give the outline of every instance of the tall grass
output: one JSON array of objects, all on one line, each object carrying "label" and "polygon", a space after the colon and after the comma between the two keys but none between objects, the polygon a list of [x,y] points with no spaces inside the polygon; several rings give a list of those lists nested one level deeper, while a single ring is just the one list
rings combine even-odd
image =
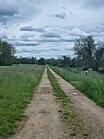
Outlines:
[{"label": "tall grass", "polygon": [[27,105],[32,98],[33,94],[33,88],[35,88],[39,82],[40,79],[44,68],[43,66],[31,65],[13,65],[15,66],[7,67],[0,67],[0,139],[2,139],[6,138],[10,135],[14,134],[15,133],[13,129],[16,125],[16,121],[19,120],[21,120],[23,116],[22,111],[23,113],[23,110]]},{"label": "tall grass", "polygon": [[91,74],[91,73],[86,76],[86,75],[81,72],[75,72],[64,69],[63,69],[56,67],[52,67],[54,71],[67,81],[74,85],[74,86],[85,94],[91,99],[97,103],[99,105],[103,107],[104,107],[104,76],[102,75],[103,76],[93,73],[95,74]]}]

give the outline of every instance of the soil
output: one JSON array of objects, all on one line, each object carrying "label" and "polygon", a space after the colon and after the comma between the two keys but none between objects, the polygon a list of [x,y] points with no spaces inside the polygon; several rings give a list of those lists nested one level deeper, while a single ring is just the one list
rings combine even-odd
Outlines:
[{"label": "soil", "polygon": [[24,124],[21,129],[21,130],[17,131],[19,132],[14,136],[9,139],[61,139],[63,135],[62,123],[61,122],[60,117],[58,113],[59,107],[60,107],[56,101],[53,94],[53,91],[48,78],[47,75],[47,69],[46,67],[42,77],[41,81],[37,89],[34,93],[35,93],[34,97],[31,103],[30,103],[25,111],[25,116],[28,117],[27,122],[26,120]]},{"label": "soil", "polygon": [[87,126],[91,132],[91,139],[104,139],[104,109],[96,105],[96,103],[95,103],[84,95],[84,94],[79,91],[68,82],[63,79],[59,76],[51,69],[50,69],[53,75],[54,75],[58,82],[61,88],[70,98],[73,104],[76,109],[76,110],[82,117]]}]

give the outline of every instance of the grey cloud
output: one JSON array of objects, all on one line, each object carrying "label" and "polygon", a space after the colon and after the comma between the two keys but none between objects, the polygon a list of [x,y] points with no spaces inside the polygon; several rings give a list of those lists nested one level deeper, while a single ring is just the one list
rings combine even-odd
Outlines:
[{"label": "grey cloud", "polygon": [[47,32],[41,35],[42,39],[43,37],[48,38],[60,38],[61,37],[60,34],[59,34],[55,32]]},{"label": "grey cloud", "polygon": [[0,22],[6,24],[7,22],[8,21],[15,17],[15,16],[19,14],[19,11],[15,2],[13,1],[14,2],[10,1],[6,1],[0,0]]},{"label": "grey cloud", "polygon": [[0,34],[0,38],[4,39],[8,39],[8,36],[4,34]]},{"label": "grey cloud", "polygon": [[28,33],[30,34],[25,34],[21,35],[22,40],[23,39],[26,39],[31,37],[31,38],[35,36],[36,35],[32,34]]},{"label": "grey cloud", "polygon": [[38,46],[42,44],[40,43],[35,43],[31,42],[33,43],[26,42],[28,43],[24,42],[26,43],[16,43],[13,45],[18,46]]},{"label": "grey cloud", "polygon": [[94,32],[89,34],[92,35],[94,37],[103,37],[104,36],[104,32],[96,33],[98,32]]},{"label": "grey cloud", "polygon": [[52,16],[54,17],[63,19],[67,16],[66,15],[63,11],[62,13],[58,13]]},{"label": "grey cloud", "polygon": [[67,32],[66,29],[62,31],[64,32],[60,33],[61,30],[58,31],[56,28],[56,33],[54,28],[53,27],[53,32],[51,31],[52,32],[48,31],[44,33],[39,36],[40,37],[38,41],[38,39],[35,41],[44,42],[74,42],[76,38],[76,36],[71,37],[73,36],[71,34],[67,34],[67,36],[66,36],[63,34]]},{"label": "grey cloud", "polygon": [[67,9],[67,7],[63,6],[62,7],[63,9]]},{"label": "grey cloud", "polygon": [[17,53],[36,53],[34,54],[38,53],[42,53],[41,52],[40,50],[32,50],[34,49],[29,50],[25,48],[24,48],[20,50],[17,50]]},{"label": "grey cloud", "polygon": [[67,38],[62,38],[62,40],[60,41],[67,42],[75,42],[75,39],[77,39],[73,37],[73,39]]},{"label": "grey cloud", "polygon": [[12,0],[7,0],[3,1],[5,0],[0,0],[0,16],[15,16],[13,15],[18,14],[19,11],[16,3],[15,0],[14,1]]},{"label": "grey cloud", "polygon": [[18,0],[19,1],[15,0],[0,0],[0,22],[5,23],[3,24],[9,23],[13,24],[18,22],[19,23],[32,20],[34,16],[38,14],[39,12],[40,14],[41,9],[38,7],[37,6],[36,2],[33,0],[24,0],[26,1],[22,0],[24,1]]},{"label": "grey cloud", "polygon": [[31,26],[24,26],[26,27],[21,27],[20,31],[30,31],[41,32],[45,32],[44,28],[35,28]]},{"label": "grey cloud", "polygon": [[15,16],[13,15],[18,14],[18,8],[16,7],[4,7],[0,6],[0,16]]},{"label": "grey cloud", "polygon": [[100,8],[104,7],[104,0],[91,0],[87,1],[84,5],[85,7],[90,8],[95,10]]}]

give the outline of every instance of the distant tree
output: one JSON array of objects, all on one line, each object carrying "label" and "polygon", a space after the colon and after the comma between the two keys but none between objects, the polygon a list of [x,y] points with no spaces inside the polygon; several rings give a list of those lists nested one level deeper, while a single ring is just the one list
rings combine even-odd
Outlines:
[{"label": "distant tree", "polygon": [[37,63],[39,65],[45,65],[46,64],[46,60],[44,58],[40,58]]},{"label": "distant tree", "polygon": [[79,66],[78,65],[77,66],[78,62],[76,58],[72,58],[74,59],[71,59],[71,63],[70,66],[71,68],[75,68]]},{"label": "distant tree", "polygon": [[103,41],[101,42],[102,41],[98,42],[95,54],[95,67],[96,71],[99,67],[104,67],[104,42]]},{"label": "distant tree", "polygon": [[62,68],[63,67],[67,67],[71,65],[71,58],[67,56],[62,56],[61,61]]},{"label": "distant tree", "polygon": [[82,67],[83,64],[84,66],[92,68],[93,66],[93,61],[96,50],[96,46],[94,40],[92,36],[85,36],[87,37],[82,37],[78,39],[76,39],[75,46],[74,45],[74,50],[78,60]]},{"label": "distant tree", "polygon": [[57,66],[58,64],[58,60],[53,58],[49,59],[46,60],[47,64],[54,66]]},{"label": "distant tree", "polygon": [[12,45],[5,41],[2,41],[0,38],[0,65],[4,65],[2,66],[8,65],[12,65],[13,64],[13,60],[14,54],[16,51],[16,50]]},{"label": "distant tree", "polygon": [[36,64],[37,60],[36,61],[36,57],[32,57],[31,60],[31,64]]}]

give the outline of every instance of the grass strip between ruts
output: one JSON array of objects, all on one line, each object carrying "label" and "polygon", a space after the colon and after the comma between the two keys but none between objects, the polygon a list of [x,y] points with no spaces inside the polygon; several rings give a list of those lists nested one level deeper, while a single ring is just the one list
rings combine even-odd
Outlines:
[{"label": "grass strip between ruts", "polygon": [[63,121],[65,129],[65,138],[68,139],[70,138],[68,137],[72,138],[83,139],[90,139],[90,133],[86,127],[83,121],[79,115],[75,110],[75,108],[74,108],[70,99],[64,92],[60,87],[56,79],[50,71],[48,67],[48,77],[50,81],[54,91],[56,98],[60,103],[61,100],[61,110],[59,110],[59,112]]}]

